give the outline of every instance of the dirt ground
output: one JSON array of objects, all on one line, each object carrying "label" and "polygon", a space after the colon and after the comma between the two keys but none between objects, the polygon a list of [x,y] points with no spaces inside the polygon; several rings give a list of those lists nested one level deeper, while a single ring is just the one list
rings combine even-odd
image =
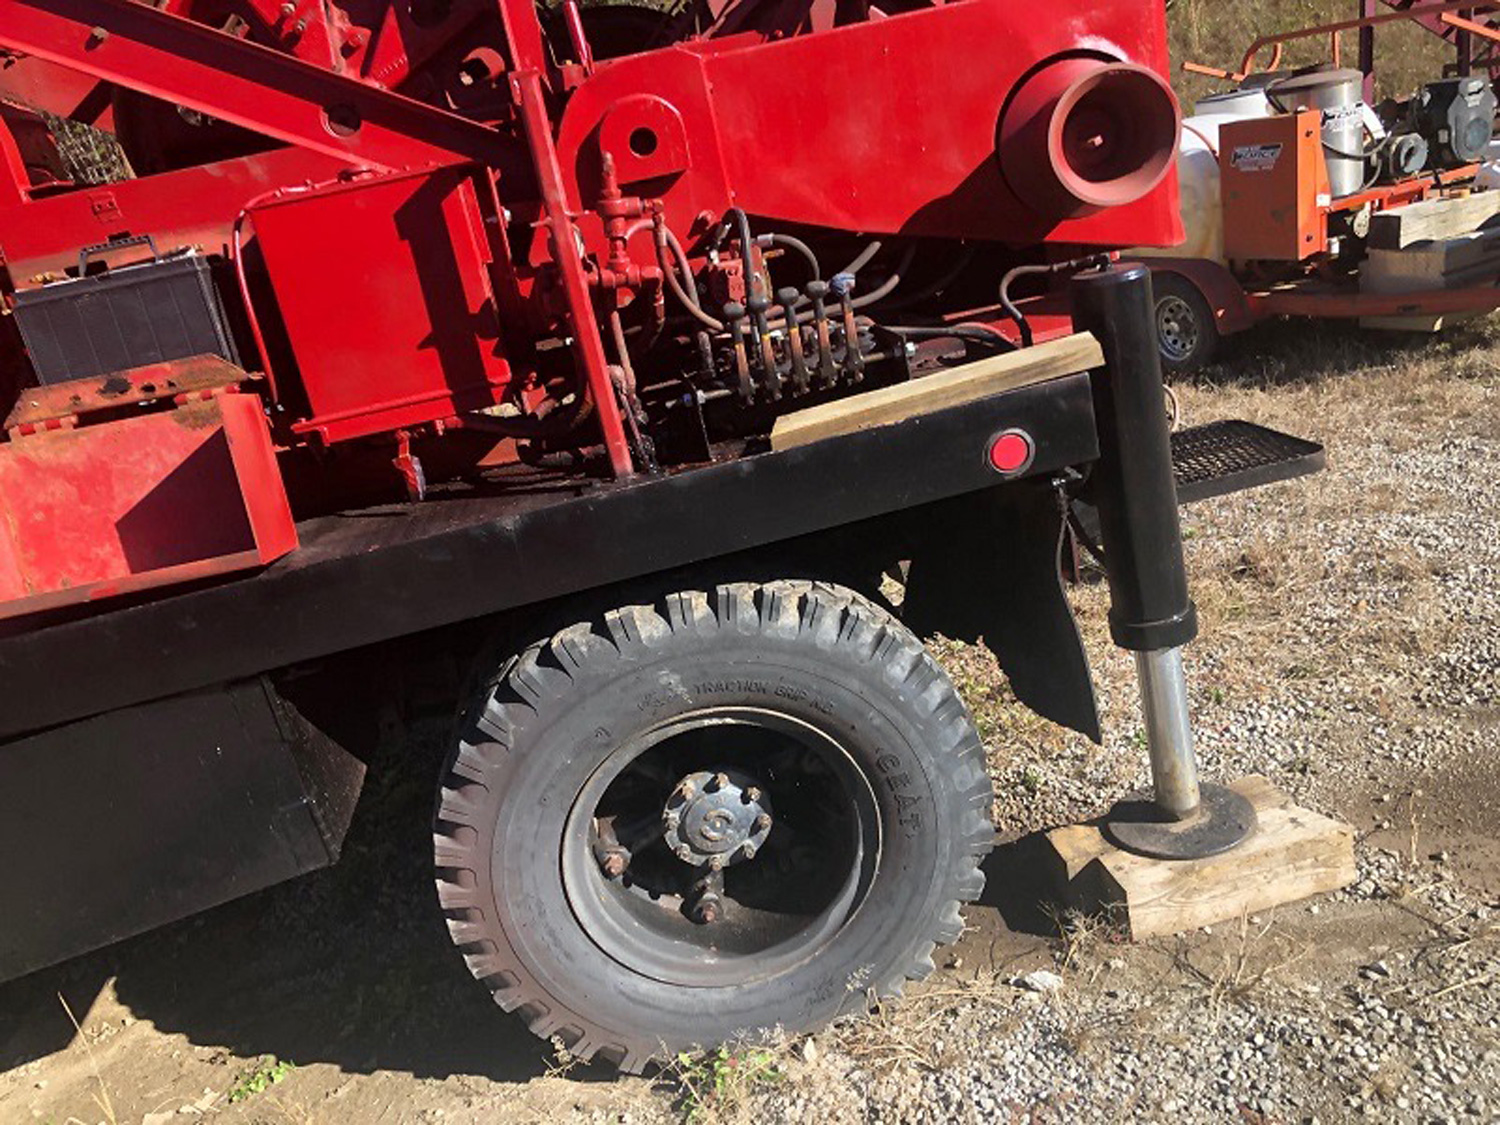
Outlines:
[{"label": "dirt ground", "polygon": [[[1500,514],[1491,486],[1500,464],[1500,328],[1484,324],[1432,341],[1306,326],[1266,330],[1180,393],[1189,422],[1244,416],[1326,441],[1327,473],[1186,510],[1190,572],[1204,628],[1188,659],[1203,768],[1213,778],[1256,772],[1357,829],[1361,881],[1348,892],[1185,936],[1126,946],[1100,928],[1040,912],[1029,884],[1033,833],[1092,815],[1146,775],[1129,661],[1108,645],[1098,576],[1072,592],[1093,659],[1109,736],[1100,748],[1020,711],[982,650],[940,645],[991,749],[1000,836],[983,901],[966,911],[970,929],[933,978],[868,1018],[763,1052],[687,1060],[669,1074],[643,1080],[574,1065],[495,1007],[452,952],[433,905],[426,824],[444,729],[436,717],[387,742],[340,866],[0,987],[0,1122],[159,1125],[202,1117],[229,1123],[740,1120],[988,1120],[1500,1121],[1500,949],[1500,781],[1493,754],[1500,662]],[[1057,974],[1061,986],[1042,995],[1013,983],[1037,968]]]}]

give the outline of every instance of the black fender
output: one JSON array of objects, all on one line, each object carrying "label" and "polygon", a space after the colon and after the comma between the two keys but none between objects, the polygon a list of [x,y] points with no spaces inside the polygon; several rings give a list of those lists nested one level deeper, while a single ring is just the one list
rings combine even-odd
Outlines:
[{"label": "black fender", "polygon": [[901,614],[906,624],[925,639],[937,634],[970,642],[982,641],[997,659],[1018,699],[1038,714],[1100,742],[1101,727],[1088,661],[1077,625],[1063,591],[1061,564],[1066,528],[1066,499],[1047,481],[1037,480],[1011,483],[945,501],[923,511],[923,525],[914,543]]}]

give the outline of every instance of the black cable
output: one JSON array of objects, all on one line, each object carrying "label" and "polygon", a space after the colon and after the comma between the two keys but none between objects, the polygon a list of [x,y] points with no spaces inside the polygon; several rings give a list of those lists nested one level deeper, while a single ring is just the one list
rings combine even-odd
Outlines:
[{"label": "black cable", "polygon": [[935,338],[949,338],[974,341],[1001,348],[1007,351],[1017,350],[1017,345],[997,330],[976,325],[931,326],[899,326],[879,325],[885,330],[900,336],[920,339]]}]

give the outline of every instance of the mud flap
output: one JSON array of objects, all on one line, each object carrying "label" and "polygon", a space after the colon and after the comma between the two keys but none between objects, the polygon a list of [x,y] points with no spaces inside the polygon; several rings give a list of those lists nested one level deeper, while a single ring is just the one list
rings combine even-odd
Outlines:
[{"label": "mud flap", "polygon": [[1065,510],[1052,486],[1043,481],[1023,481],[963,496],[932,507],[910,563],[902,614],[906,624],[924,638],[937,634],[970,642],[982,641],[998,660],[1018,699],[1038,714],[1100,742],[1100,721],[1085,650],[1062,586],[1060,565],[1065,533]]}]

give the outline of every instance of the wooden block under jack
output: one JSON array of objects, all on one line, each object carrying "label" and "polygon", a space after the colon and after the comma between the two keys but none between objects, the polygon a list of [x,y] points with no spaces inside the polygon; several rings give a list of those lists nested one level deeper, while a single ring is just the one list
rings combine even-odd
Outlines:
[{"label": "wooden block under jack", "polygon": [[1146,858],[1118,849],[1096,824],[1066,826],[1045,834],[1057,895],[1064,907],[1087,914],[1110,913],[1133,939],[1186,931],[1262,911],[1350,885],[1356,880],[1352,827],[1296,805],[1264,778],[1253,774],[1228,786],[1249,800],[1258,814],[1258,828],[1247,840],[1226,853],[1198,860],[1162,860]]}]

